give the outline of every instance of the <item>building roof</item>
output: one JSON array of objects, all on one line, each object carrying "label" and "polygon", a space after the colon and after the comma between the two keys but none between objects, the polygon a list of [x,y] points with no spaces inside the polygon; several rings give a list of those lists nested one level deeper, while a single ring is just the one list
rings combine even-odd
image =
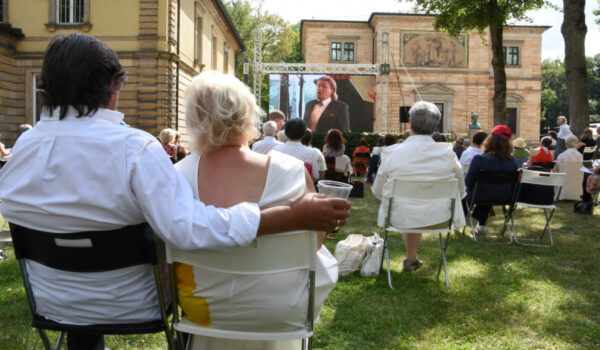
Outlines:
[{"label": "building roof", "polygon": [[245,46],[243,41],[228,12],[226,8],[221,0],[213,0],[217,5],[218,9],[220,10],[228,25],[234,34],[236,39],[238,43],[242,49],[242,51],[246,51],[247,49]]}]

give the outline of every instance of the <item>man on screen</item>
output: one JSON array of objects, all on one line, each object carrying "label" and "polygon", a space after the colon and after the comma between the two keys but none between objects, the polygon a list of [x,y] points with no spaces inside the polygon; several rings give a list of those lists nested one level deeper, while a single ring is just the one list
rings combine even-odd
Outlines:
[{"label": "man on screen", "polygon": [[350,132],[349,123],[349,110],[347,104],[337,100],[337,96],[336,92],[337,86],[335,80],[328,76],[322,76],[317,81],[317,99],[307,103],[304,116],[304,120],[310,129],[316,132],[326,132],[331,129],[338,129],[343,132]]}]

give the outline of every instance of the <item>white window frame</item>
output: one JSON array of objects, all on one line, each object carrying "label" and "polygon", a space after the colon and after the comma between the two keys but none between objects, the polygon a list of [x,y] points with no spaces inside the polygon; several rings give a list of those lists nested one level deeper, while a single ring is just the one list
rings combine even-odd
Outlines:
[{"label": "white window frame", "polygon": [[[69,12],[68,17],[70,18],[66,21],[60,21],[60,11],[61,9],[60,2],[64,0],[54,0],[56,1],[56,24],[81,24],[85,22],[85,0],[66,0],[64,1],[68,1],[68,8]],[[74,21],[75,13],[75,6],[77,1],[81,1],[82,12],[81,17],[81,21]]]},{"label": "white window frame", "polygon": [[81,22],[73,22],[74,15],[73,12],[73,8],[74,0],[69,0],[70,13],[69,17],[71,22],[59,22],[60,0],[48,0],[49,8],[49,19],[45,26],[51,33],[58,29],[65,28],[69,29],[74,28],[80,29],[81,31],[86,32],[90,31],[92,26],[90,22],[90,0],[81,0],[83,12],[81,18]]}]

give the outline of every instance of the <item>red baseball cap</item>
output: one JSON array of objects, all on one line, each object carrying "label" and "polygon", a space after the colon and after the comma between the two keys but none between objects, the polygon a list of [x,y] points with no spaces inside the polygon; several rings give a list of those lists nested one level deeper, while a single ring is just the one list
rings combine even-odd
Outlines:
[{"label": "red baseball cap", "polygon": [[495,135],[499,136],[507,140],[511,138],[512,134],[512,133],[509,127],[505,125],[497,125],[492,129],[491,133]]}]

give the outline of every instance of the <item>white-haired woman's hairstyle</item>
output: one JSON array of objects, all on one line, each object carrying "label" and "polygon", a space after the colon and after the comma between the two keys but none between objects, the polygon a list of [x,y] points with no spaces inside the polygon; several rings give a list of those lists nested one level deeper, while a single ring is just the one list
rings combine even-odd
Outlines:
[{"label": "white-haired woman's hairstyle", "polygon": [[158,137],[161,143],[165,144],[169,143],[173,143],[175,140],[177,133],[174,129],[168,128],[166,128],[161,131]]},{"label": "white-haired woman's hairstyle", "polygon": [[254,96],[246,85],[233,76],[210,70],[195,76],[186,91],[185,106],[185,117],[187,128],[191,136],[190,144],[192,150],[201,154],[207,154],[224,146],[233,138],[245,138],[250,141],[258,135],[257,126],[257,120],[265,114],[257,104]]},{"label": "white-haired woman's hairstyle", "polygon": [[438,108],[433,103],[422,101],[418,101],[410,108],[409,112],[412,129],[416,134],[425,135],[432,135],[436,131],[441,118],[441,114]]},{"label": "white-haired woman's hairstyle", "polygon": [[559,116],[558,115],[557,120],[560,120],[562,122],[561,125],[567,123],[567,118],[564,116]]},{"label": "white-haired woman's hairstyle", "polygon": [[268,121],[264,123],[262,127],[263,135],[266,136],[275,136],[277,129],[277,124],[273,121]]},{"label": "white-haired woman's hairstyle", "polygon": [[570,148],[574,148],[577,146],[578,140],[577,136],[573,135],[570,135],[565,138],[565,144]]}]

